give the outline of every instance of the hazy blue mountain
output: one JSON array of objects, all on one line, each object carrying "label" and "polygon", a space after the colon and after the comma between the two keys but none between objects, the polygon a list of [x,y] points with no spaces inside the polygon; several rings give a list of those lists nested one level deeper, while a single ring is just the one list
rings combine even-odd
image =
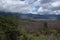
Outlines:
[{"label": "hazy blue mountain", "polygon": [[34,14],[20,14],[20,17],[26,19],[51,19],[60,20],[60,15],[46,15]]},{"label": "hazy blue mountain", "polygon": [[0,15],[8,16],[12,16],[15,15],[17,17],[25,19],[39,19],[37,20],[44,19],[49,19],[60,20],[60,15],[46,15],[34,14],[30,14],[32,13],[27,14],[17,13],[5,12],[0,12]]}]

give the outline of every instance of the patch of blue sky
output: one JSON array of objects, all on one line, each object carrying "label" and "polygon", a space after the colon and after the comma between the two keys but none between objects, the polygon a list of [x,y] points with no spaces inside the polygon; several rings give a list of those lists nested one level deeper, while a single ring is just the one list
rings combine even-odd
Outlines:
[{"label": "patch of blue sky", "polygon": [[35,6],[35,8],[39,9],[41,7],[39,6]]},{"label": "patch of blue sky", "polygon": [[37,12],[40,7],[41,6],[35,6],[35,10],[31,11],[33,12]]},{"label": "patch of blue sky", "polygon": [[37,12],[39,10],[34,10],[31,12]]},{"label": "patch of blue sky", "polygon": [[32,4],[38,0],[31,1],[31,0],[30,1],[28,4]]}]

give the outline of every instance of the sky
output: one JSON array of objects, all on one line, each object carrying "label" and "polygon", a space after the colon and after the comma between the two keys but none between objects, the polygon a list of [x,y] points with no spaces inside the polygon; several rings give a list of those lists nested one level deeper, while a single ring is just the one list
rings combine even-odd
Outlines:
[{"label": "sky", "polygon": [[0,0],[0,11],[11,12],[23,13],[27,13],[38,14],[44,15],[45,14],[56,14],[56,15],[60,14],[60,0]]}]

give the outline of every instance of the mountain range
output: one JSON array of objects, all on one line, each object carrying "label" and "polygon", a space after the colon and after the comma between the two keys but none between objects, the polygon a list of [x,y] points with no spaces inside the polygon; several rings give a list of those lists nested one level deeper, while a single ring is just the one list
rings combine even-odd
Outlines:
[{"label": "mountain range", "polygon": [[49,20],[60,20],[60,15],[53,15],[55,14],[50,15],[46,15],[34,14],[29,13],[29,14],[16,13],[6,12],[0,12],[0,15],[8,16],[12,16],[15,15],[17,17],[24,19],[29,19],[33,20],[31,19],[36,20],[44,20],[42,19],[46,20],[44,19]]}]

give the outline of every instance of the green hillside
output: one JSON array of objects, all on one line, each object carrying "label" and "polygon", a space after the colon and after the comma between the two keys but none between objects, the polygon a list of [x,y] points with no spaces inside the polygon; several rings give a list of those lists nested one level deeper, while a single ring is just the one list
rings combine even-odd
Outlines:
[{"label": "green hillside", "polygon": [[[44,28],[43,29],[35,29],[38,28],[40,26],[40,22],[36,22],[31,20],[24,20],[24,19],[20,19],[20,18],[16,17],[16,15],[13,15],[13,16],[3,16],[3,15],[0,15],[0,40],[60,40],[60,29],[52,29],[51,30],[48,28],[48,25],[47,22],[41,21],[41,24],[43,23]],[[44,22],[44,23],[43,22]],[[32,24],[33,24],[33,25]],[[35,25],[35,26],[34,26]],[[38,27],[37,27],[38,26]]]}]

